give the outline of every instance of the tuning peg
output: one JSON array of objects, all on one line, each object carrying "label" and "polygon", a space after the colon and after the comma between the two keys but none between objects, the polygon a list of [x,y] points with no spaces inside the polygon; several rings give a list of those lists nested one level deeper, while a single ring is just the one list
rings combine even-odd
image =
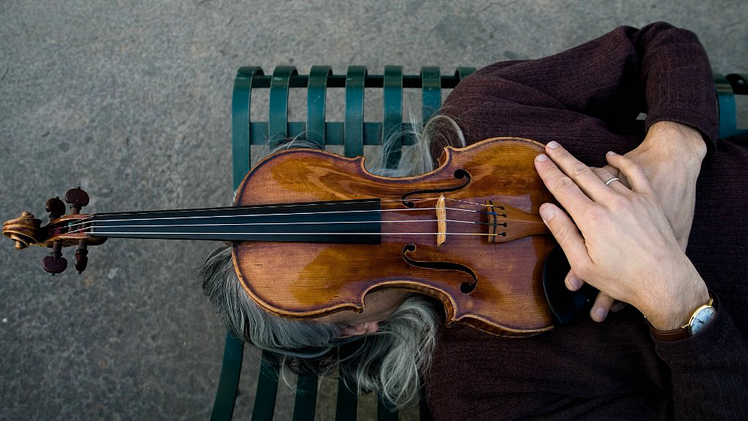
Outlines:
[{"label": "tuning peg", "polygon": [[86,268],[88,260],[87,256],[88,254],[87,245],[87,241],[84,239],[79,241],[78,249],[76,251],[74,258],[74,266],[80,275]]},{"label": "tuning peg", "polygon": [[79,187],[72,189],[68,190],[65,195],[65,201],[70,204],[71,214],[76,214],[80,213],[81,208],[88,205],[89,201],[89,195]]},{"label": "tuning peg", "polygon": [[66,207],[62,200],[59,199],[59,197],[55,197],[48,200],[45,206],[47,212],[49,212],[49,216],[50,220],[56,219],[65,214]]},{"label": "tuning peg", "polygon": [[66,269],[67,265],[67,261],[62,255],[62,243],[59,241],[55,241],[53,245],[51,254],[43,259],[43,266],[44,270],[53,275],[53,276],[58,273],[62,273]]}]

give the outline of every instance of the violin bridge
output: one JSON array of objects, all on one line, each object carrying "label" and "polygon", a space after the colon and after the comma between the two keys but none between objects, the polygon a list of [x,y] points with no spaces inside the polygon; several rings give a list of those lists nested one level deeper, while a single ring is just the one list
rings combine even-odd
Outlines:
[{"label": "violin bridge", "polygon": [[446,209],[445,198],[443,194],[441,194],[436,204],[435,208],[437,223],[437,238],[436,240],[438,248],[439,247],[446,243]]}]

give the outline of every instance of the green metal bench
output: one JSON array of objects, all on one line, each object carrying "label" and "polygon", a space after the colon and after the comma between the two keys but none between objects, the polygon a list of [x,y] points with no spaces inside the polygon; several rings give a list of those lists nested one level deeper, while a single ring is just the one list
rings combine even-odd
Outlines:
[{"label": "green metal bench", "polygon": [[[349,66],[345,75],[334,75],[329,66],[313,66],[308,75],[299,75],[294,66],[277,66],[271,76],[265,76],[260,67],[241,67],[235,79],[232,103],[232,136],[233,184],[236,189],[251,166],[251,146],[268,145],[270,150],[286,139],[302,134],[306,140],[316,142],[322,147],[329,145],[342,145],[347,158],[363,155],[365,145],[381,145],[384,139],[407,131],[407,123],[403,123],[403,89],[420,89],[422,94],[422,117],[425,122],[442,104],[442,89],[452,89],[465,77],[474,72],[475,68],[459,67],[453,75],[442,76],[438,67],[423,67],[419,75],[404,75],[401,66],[386,66],[383,75],[369,75],[365,66]],[[227,334],[223,365],[211,420],[229,420],[232,416],[243,356],[243,342]],[[267,354],[263,354],[252,420],[272,420],[278,384],[278,367]],[[294,420],[313,420],[315,412],[318,378],[313,375],[298,376]],[[339,380],[336,413],[336,420],[356,420],[357,396]],[[288,122],[289,91],[293,88],[307,89],[307,122]],[[364,121],[364,91],[370,88],[383,89],[383,119],[376,122]],[[345,88],[345,117],[343,122],[326,121],[327,90],[331,88]],[[269,112],[267,121],[251,122],[251,101],[253,89],[269,89]],[[412,138],[403,135],[400,143],[389,151],[386,160],[388,166],[395,166],[400,158],[400,146],[412,143]],[[398,413],[389,411],[381,396],[377,404],[378,420],[398,420]],[[428,412],[422,407],[421,419],[429,419]]]},{"label": "green metal bench", "polygon": [[[383,140],[407,132],[407,123],[403,123],[403,89],[420,89],[422,96],[422,116],[424,123],[442,105],[442,89],[452,89],[463,79],[476,70],[470,67],[458,67],[452,75],[442,76],[438,67],[423,67],[419,75],[404,75],[401,66],[385,66],[384,75],[369,75],[365,66],[349,66],[345,75],[334,75],[329,66],[313,66],[308,75],[299,75],[294,66],[277,66],[271,76],[266,76],[260,67],[241,67],[235,79],[232,102],[232,137],[233,187],[237,188],[250,168],[251,160],[251,146],[268,145],[270,150],[286,139],[299,135],[324,147],[328,145],[342,145],[347,158],[364,154],[364,145],[381,145]],[[242,364],[244,345],[242,341],[227,334],[222,368],[211,420],[228,420],[232,418]],[[726,76],[715,74],[720,114],[720,138],[748,134],[748,130],[737,130],[735,94],[748,95],[748,75],[731,74]],[[263,353],[253,411],[252,420],[272,420],[278,387],[279,368],[270,354]],[[318,379],[317,375],[300,375],[298,379],[293,419],[298,420],[313,420],[315,415]],[[336,412],[336,420],[356,420],[357,396],[339,379]],[[383,88],[383,119],[375,122],[364,121],[364,88]],[[345,88],[345,119],[341,122],[326,121],[326,96],[329,88]],[[307,89],[307,116],[305,122],[288,122],[289,92],[293,88]],[[251,122],[251,101],[253,89],[269,89],[269,112],[267,121]],[[401,141],[389,151],[386,161],[388,166],[395,167],[399,159],[402,146],[413,143],[412,137],[400,136]],[[398,414],[389,410],[387,404],[379,396],[377,408],[377,420],[398,420]],[[420,412],[422,421],[431,418],[422,398]]]}]

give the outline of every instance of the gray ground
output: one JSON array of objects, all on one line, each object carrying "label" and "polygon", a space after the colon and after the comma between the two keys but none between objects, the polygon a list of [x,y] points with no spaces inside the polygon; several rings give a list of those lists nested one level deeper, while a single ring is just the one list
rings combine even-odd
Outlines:
[{"label": "gray ground", "polygon": [[[416,73],[422,64],[439,65],[446,74],[459,65],[483,66],[499,60],[540,57],[572,47],[623,24],[641,26],[660,19],[696,31],[708,51],[715,72],[748,72],[748,6],[740,0],[706,1],[581,1],[429,1],[369,2],[304,0],[232,3],[228,1],[7,1],[0,1],[0,218],[11,219],[25,210],[43,216],[45,200],[80,184],[92,195],[88,212],[230,205],[232,192],[230,178],[230,105],[233,76],[240,65],[261,65],[267,74],[278,64],[295,64],[303,74],[314,64],[328,63],[339,74],[350,64],[367,64],[372,73],[381,73],[385,64],[402,64],[407,73]],[[72,270],[51,279],[40,266],[45,250],[16,251],[10,241],[1,241],[0,252],[0,419],[207,419],[210,413],[221,362],[224,331],[196,282],[195,271],[214,244],[192,242],[112,241],[91,251],[89,270],[79,277]],[[236,419],[246,419],[253,398],[256,358],[248,351]],[[288,419],[290,391],[283,389],[277,419]],[[360,413],[371,411],[373,402],[366,402]],[[319,419],[330,416],[323,407]]]}]

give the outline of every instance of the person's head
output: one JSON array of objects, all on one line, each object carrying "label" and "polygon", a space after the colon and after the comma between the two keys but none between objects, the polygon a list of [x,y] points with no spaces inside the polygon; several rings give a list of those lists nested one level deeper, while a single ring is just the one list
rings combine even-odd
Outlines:
[{"label": "person's head", "polygon": [[[227,246],[214,250],[200,270],[204,291],[234,336],[281,357],[284,364],[297,371],[310,370],[324,374],[340,364],[342,374],[354,390],[365,391],[376,390],[397,407],[401,407],[417,399],[421,378],[429,367],[436,340],[436,332],[439,321],[433,302],[423,297],[398,290],[373,291],[365,297],[364,312],[342,311],[313,319],[290,319],[270,314],[259,307],[243,289],[231,263],[231,248]],[[458,143],[464,146],[464,138],[455,121],[448,117],[435,116],[422,128],[411,118],[417,143],[403,152],[399,168],[387,170],[385,157],[390,144],[400,138],[389,138],[380,154],[367,167],[370,172],[391,177],[417,175],[434,169],[429,147],[438,122],[443,121],[457,133]],[[316,147],[317,143],[296,139],[292,139],[278,149],[293,147]],[[341,360],[335,351],[338,346],[352,342],[353,353]]]},{"label": "person's head", "polygon": [[[352,390],[367,391],[378,390],[394,405],[401,407],[417,399],[420,377],[429,365],[435,342],[438,319],[433,303],[422,297],[392,290],[375,292],[365,300],[365,310],[359,314],[352,311],[343,311],[316,319],[301,320],[279,317],[262,310],[244,291],[233,267],[230,247],[226,246],[213,251],[201,269],[204,291],[234,336],[261,349],[271,351],[280,357],[285,365],[298,372],[308,370],[323,374],[341,364],[341,373],[349,383]],[[349,346],[355,351],[343,361],[336,352],[336,346],[350,342],[355,338],[361,338]]]}]

